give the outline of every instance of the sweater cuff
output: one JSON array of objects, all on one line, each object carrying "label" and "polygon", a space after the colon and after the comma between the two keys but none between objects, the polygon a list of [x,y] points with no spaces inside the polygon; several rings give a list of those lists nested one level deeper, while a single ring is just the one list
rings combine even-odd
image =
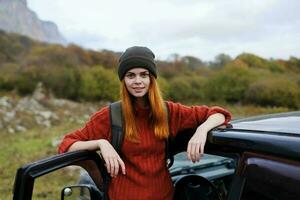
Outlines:
[{"label": "sweater cuff", "polygon": [[207,118],[208,117],[216,113],[220,113],[224,115],[225,119],[224,123],[221,125],[227,125],[230,120],[231,120],[232,116],[230,112],[222,108],[217,106],[215,106],[211,107],[211,108],[207,114]]},{"label": "sweater cuff", "polygon": [[63,153],[67,152],[70,147],[73,143],[77,142],[79,140],[73,139],[68,139],[68,140],[63,142],[59,145],[58,152],[59,153]]}]

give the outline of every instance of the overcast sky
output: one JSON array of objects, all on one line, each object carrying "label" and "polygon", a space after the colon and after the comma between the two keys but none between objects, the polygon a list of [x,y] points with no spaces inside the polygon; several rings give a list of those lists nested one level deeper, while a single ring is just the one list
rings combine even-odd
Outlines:
[{"label": "overcast sky", "polygon": [[234,57],[244,52],[253,53],[265,58],[280,58],[287,59],[291,56],[300,57],[300,0],[294,0],[177,0],[129,0],[123,1],[109,0],[28,0],[28,5],[31,10],[35,11],[40,19],[55,22],[63,36],[69,41],[85,47],[97,50],[106,49],[116,51],[124,51],[128,46],[141,45],[150,47],[159,59],[166,59],[172,54],[176,53],[182,56],[191,55],[206,61],[213,60],[216,55],[224,53]]}]

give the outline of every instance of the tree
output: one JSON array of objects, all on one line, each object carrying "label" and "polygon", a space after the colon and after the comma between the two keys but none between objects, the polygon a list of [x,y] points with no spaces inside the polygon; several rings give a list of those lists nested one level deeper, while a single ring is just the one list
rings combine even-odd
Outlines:
[{"label": "tree", "polygon": [[213,67],[220,68],[224,67],[224,66],[232,61],[232,59],[229,55],[222,53],[220,54],[215,57],[215,61],[213,63]]}]

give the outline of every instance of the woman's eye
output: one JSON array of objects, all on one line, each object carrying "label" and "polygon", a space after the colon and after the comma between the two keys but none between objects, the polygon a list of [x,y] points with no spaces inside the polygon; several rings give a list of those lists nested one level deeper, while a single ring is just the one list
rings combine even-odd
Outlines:
[{"label": "woman's eye", "polygon": [[145,78],[149,76],[149,74],[147,73],[142,73],[141,76],[143,78]]},{"label": "woman's eye", "polygon": [[129,79],[135,78],[135,74],[129,73],[131,74],[127,74],[126,77],[131,78]]}]

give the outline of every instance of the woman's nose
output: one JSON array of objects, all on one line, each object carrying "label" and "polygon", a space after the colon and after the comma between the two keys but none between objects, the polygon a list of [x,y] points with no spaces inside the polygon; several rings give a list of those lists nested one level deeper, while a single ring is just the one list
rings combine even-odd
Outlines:
[{"label": "woman's nose", "polygon": [[141,83],[141,77],[138,75],[137,74],[135,81],[137,83]]}]

